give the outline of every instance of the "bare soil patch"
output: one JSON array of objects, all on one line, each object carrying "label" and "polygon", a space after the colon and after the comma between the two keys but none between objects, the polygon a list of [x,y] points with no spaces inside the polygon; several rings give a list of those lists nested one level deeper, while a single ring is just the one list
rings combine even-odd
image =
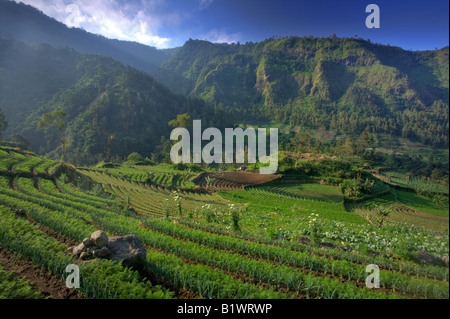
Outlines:
[{"label": "bare soil patch", "polygon": [[227,190],[231,190],[242,189],[247,186],[259,185],[267,183],[279,178],[279,175],[265,175],[253,172],[243,172],[229,172],[207,173],[200,174],[193,182],[198,186],[212,191]]},{"label": "bare soil patch", "polygon": [[82,296],[74,289],[68,289],[60,276],[56,276],[34,264],[30,261],[0,247],[0,263],[4,268],[7,271],[11,272],[19,277],[24,277],[29,281],[33,289],[40,291],[44,297],[48,297],[52,299],[82,299]]}]

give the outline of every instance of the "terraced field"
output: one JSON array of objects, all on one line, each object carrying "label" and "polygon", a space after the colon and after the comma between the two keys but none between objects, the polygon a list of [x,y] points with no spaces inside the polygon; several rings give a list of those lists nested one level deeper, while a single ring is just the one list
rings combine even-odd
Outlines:
[{"label": "terraced field", "polygon": [[319,183],[286,183],[282,184],[278,184],[269,186],[264,186],[248,187],[247,190],[256,192],[265,193],[272,195],[277,195],[284,196],[289,198],[298,199],[302,199],[319,200],[329,202],[336,202],[338,203],[343,202],[343,198],[342,194],[337,187],[322,185]]},{"label": "terraced field", "polygon": [[230,190],[237,190],[242,189],[247,186],[259,185],[270,182],[280,177],[276,175],[262,175],[258,173],[242,172],[219,172],[217,173],[203,173],[196,177],[193,181],[196,185],[211,191]]},{"label": "terraced field", "polygon": [[106,168],[97,169],[97,171],[104,172],[116,177],[128,180],[134,182],[141,182],[150,184],[163,186],[168,188],[179,189],[190,189],[195,187],[195,184],[190,180],[196,175],[189,171],[180,171],[174,170],[171,166],[162,164],[161,165],[149,166],[133,166],[135,165],[127,166],[122,166],[119,168]]},{"label": "terraced field", "polygon": [[[263,231],[251,233],[245,229],[233,230],[227,224],[204,221],[200,216],[188,217],[179,215],[174,205],[169,216],[164,213],[166,198],[170,201],[173,195],[169,189],[118,178],[103,172],[84,170],[79,172],[102,184],[105,191],[114,194],[116,198],[108,198],[90,195],[50,175],[26,176],[11,173],[11,167],[32,159],[7,152],[2,158],[8,158],[8,174],[0,174],[0,248],[16,254],[55,276],[60,276],[68,264],[77,263],[81,268],[82,284],[79,291],[84,298],[178,298],[182,297],[271,299],[286,298],[449,298],[449,272],[447,267],[422,266],[410,261],[394,258],[385,253],[376,255],[356,247],[357,243],[370,243],[373,235],[379,243],[374,250],[383,250],[396,227],[367,231],[369,225],[318,218],[329,233],[322,236],[350,240],[353,235],[356,250],[350,251],[338,247],[326,248],[301,242],[265,236]],[[82,240],[98,228],[110,235],[136,234],[147,248],[147,256],[144,266],[137,271],[106,260],[84,263],[65,253],[67,247]],[[314,186],[306,186],[302,189],[283,189],[288,195],[275,193],[282,190],[276,188],[272,195],[264,193],[258,196],[256,188],[239,192],[256,196],[255,202],[272,196],[282,203],[290,201],[297,202],[299,210],[313,208],[314,202],[319,212],[328,205],[342,205],[332,189],[325,190],[335,199],[328,201],[305,199],[299,197],[313,197]],[[240,209],[240,213],[255,216],[259,211],[245,211],[242,205],[228,206],[230,202],[215,194],[202,194],[187,191],[176,194],[182,197],[181,206],[186,212],[200,208],[229,210]],[[366,265],[374,262],[382,268],[380,289],[372,290],[365,287]],[[287,223],[306,230],[311,217],[287,211],[287,204],[278,211],[292,214]],[[424,248],[437,255],[448,249],[448,234],[443,248],[432,243]],[[419,235],[413,231],[409,243],[431,238],[437,234],[425,232]],[[306,232],[302,235],[314,239],[314,234]],[[137,213],[129,212],[130,205]],[[252,228],[260,228],[256,223]],[[26,281],[20,284],[27,287]]]},{"label": "terraced field", "polygon": [[385,207],[389,209],[390,213],[386,220],[397,222],[415,225],[427,229],[448,233],[449,227],[449,213],[448,208],[435,204],[430,200],[420,195],[409,192],[397,190],[394,195],[393,193],[363,202],[357,203],[349,203],[346,205],[347,209],[364,218],[375,217],[376,213],[372,208],[377,205]]},{"label": "terraced field", "polygon": [[166,208],[170,210],[170,215],[177,215],[177,207],[173,197],[180,196],[182,209],[187,212],[193,212],[208,204],[219,210],[225,210],[229,203],[215,194],[204,193],[186,190],[182,191],[173,191],[162,186],[152,185],[145,183],[131,182],[125,179],[112,176],[105,172],[85,170],[81,170],[82,173],[103,186],[105,192],[113,194],[131,206],[140,213],[147,216],[157,217],[164,217],[164,211]]}]

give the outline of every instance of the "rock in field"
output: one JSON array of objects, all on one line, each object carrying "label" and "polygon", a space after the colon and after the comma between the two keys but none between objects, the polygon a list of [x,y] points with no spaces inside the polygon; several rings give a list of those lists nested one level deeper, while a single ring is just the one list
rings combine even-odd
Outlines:
[{"label": "rock in field", "polygon": [[102,247],[104,248],[93,250],[92,253],[93,257],[98,258],[105,258],[109,256],[110,254],[110,250],[106,247]]},{"label": "rock in field", "polygon": [[87,250],[87,247],[82,243],[77,246],[73,247],[73,255],[77,256],[78,257],[84,252]]},{"label": "rock in field", "polygon": [[449,266],[449,256],[445,256],[443,259],[443,261],[448,268]]},{"label": "rock in field", "polygon": [[123,261],[123,264],[128,267],[137,267],[143,264],[146,257],[146,251],[138,237],[134,235],[130,235],[121,237],[113,237],[109,239],[105,233],[101,231],[97,231],[91,234],[90,238],[86,238],[77,246],[71,247],[66,250],[66,253],[71,254],[82,260],[88,260],[94,258],[99,258],[110,259],[119,262]]},{"label": "rock in field", "polygon": [[109,247],[111,254],[111,259],[118,262],[123,261],[124,266],[132,267],[141,266],[146,257],[146,251],[138,237],[134,235],[128,235],[123,237],[112,237],[109,241]]},{"label": "rock in field", "polygon": [[81,242],[87,247],[89,247],[93,246],[93,242],[90,240],[92,239],[86,238]]},{"label": "rock in field", "polygon": [[424,251],[419,251],[415,253],[413,257],[414,261],[422,265],[429,265],[445,267],[446,266],[444,261]]},{"label": "rock in field", "polygon": [[108,236],[102,231],[99,230],[91,234],[90,240],[94,243],[94,245],[100,248],[106,247],[108,244]]}]

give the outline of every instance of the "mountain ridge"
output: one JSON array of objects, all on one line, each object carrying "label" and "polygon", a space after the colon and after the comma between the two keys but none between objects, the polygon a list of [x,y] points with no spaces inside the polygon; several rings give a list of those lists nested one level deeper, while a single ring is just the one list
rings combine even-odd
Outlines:
[{"label": "mountain ridge", "polygon": [[157,49],[153,47],[134,42],[109,39],[103,36],[94,34],[78,28],[70,28],[45,14],[32,6],[7,0],[0,0],[0,37],[15,39],[30,44],[38,44],[45,43],[55,47],[70,47],[82,53],[110,56],[126,65],[129,65],[149,74],[153,72],[173,54],[178,50],[176,49]]},{"label": "mountain ridge", "polygon": [[34,150],[41,154],[60,152],[60,141],[61,133],[54,129],[45,132],[36,128],[41,116],[59,109],[67,114],[66,127],[63,134],[68,138],[68,160],[76,164],[92,164],[104,159],[108,140],[113,137],[109,150],[113,158],[122,159],[134,151],[149,157],[154,153],[158,156],[161,145],[161,136],[169,137],[170,129],[167,123],[181,113],[187,113],[200,118],[208,118],[219,127],[233,121],[230,116],[222,114],[198,99],[186,98],[173,92],[145,73],[131,67],[127,67],[109,57],[81,54],[69,48],[54,48],[47,44],[33,45],[0,38],[0,107],[4,112],[9,123],[7,137],[16,134],[23,135],[32,145]]},{"label": "mountain ridge", "polygon": [[[267,119],[296,126],[307,126],[320,127],[344,133],[360,133],[367,129],[376,132],[380,132],[418,139],[422,142],[437,145],[448,145],[448,114],[449,92],[448,61],[449,47],[434,51],[406,51],[396,47],[385,46],[354,38],[291,38],[271,39],[257,43],[235,44],[214,44],[204,41],[190,40],[154,74],[156,79],[176,92],[184,95],[202,98],[207,102],[241,110],[252,109],[265,114]],[[324,119],[323,114],[329,115]]]}]

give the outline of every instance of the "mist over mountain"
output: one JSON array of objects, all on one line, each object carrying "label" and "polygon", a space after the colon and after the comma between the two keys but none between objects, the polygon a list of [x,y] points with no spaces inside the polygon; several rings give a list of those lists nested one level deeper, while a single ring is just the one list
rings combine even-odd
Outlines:
[{"label": "mist over mountain", "polygon": [[169,58],[177,49],[166,49],[162,50],[149,46],[134,42],[116,40],[93,34],[77,28],[70,28],[54,19],[47,16],[36,8],[24,4],[6,0],[0,0],[0,37],[6,38],[10,38],[32,44],[46,43],[56,47],[70,47],[82,53],[88,53],[109,56],[121,62],[126,65],[129,65],[147,73],[151,73]]},{"label": "mist over mountain", "polygon": [[232,125],[232,118],[215,111],[201,100],[188,98],[175,94],[146,74],[130,67],[125,66],[109,57],[81,54],[69,48],[54,48],[46,44],[34,45],[0,38],[0,107],[6,115],[9,125],[6,135],[21,134],[30,142],[34,150],[42,154],[53,152],[60,147],[60,133],[55,129],[45,132],[36,127],[42,115],[59,109],[68,115],[64,134],[68,139],[68,159],[74,163],[94,163],[105,158],[108,140],[113,137],[109,150],[112,157],[124,158],[132,152],[139,152],[147,157],[156,152],[161,143],[161,136],[169,137],[170,129],[167,123],[181,113],[188,113],[200,118],[207,118],[218,126],[227,124]]}]

